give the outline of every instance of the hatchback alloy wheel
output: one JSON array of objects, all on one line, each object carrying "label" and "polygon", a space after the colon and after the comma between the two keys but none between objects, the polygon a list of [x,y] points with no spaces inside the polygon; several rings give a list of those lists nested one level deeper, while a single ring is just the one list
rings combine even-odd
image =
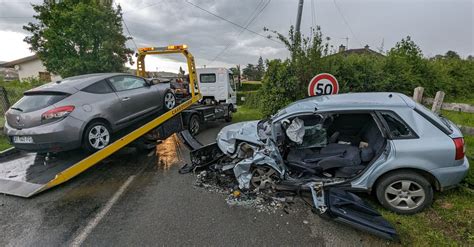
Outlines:
[{"label": "hatchback alloy wheel", "polygon": [[376,193],[378,201],[386,208],[400,214],[413,214],[421,211],[430,205],[433,200],[433,189],[429,181],[421,175],[412,171],[399,171],[384,175],[376,186]]},{"label": "hatchback alloy wheel", "polygon": [[417,183],[413,181],[405,180],[401,180],[391,183],[385,190],[385,196],[388,203],[392,206],[398,209],[402,210],[413,209],[417,207],[422,204],[426,197],[424,189]]},{"label": "hatchback alloy wheel", "polygon": [[110,140],[110,134],[108,130],[105,126],[101,125],[96,125],[89,131],[88,138],[89,143],[93,148],[98,150],[102,149],[109,144]]}]

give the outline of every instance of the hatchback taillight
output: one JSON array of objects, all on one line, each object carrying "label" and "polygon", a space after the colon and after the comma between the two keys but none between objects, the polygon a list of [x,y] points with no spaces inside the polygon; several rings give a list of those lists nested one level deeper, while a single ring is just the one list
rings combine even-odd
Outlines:
[{"label": "hatchback taillight", "polygon": [[42,120],[46,120],[63,118],[64,117],[70,114],[75,108],[74,106],[61,106],[63,107],[58,107],[48,111],[42,114]]},{"label": "hatchback taillight", "polygon": [[465,154],[465,149],[464,140],[461,136],[461,138],[453,138],[453,139],[455,146],[456,153],[455,154],[455,160],[459,160],[464,158]]}]

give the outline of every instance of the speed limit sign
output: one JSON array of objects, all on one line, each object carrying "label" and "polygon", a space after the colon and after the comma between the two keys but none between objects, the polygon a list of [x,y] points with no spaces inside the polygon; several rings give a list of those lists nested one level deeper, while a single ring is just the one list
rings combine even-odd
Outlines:
[{"label": "speed limit sign", "polygon": [[326,73],[322,73],[313,77],[309,84],[308,89],[308,95],[310,96],[329,95],[333,94],[337,94],[339,90],[339,85],[337,80],[333,75]]}]

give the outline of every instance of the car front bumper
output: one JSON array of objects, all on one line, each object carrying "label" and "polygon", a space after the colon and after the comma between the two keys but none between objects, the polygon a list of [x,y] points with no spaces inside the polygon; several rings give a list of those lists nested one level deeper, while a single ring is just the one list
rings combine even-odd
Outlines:
[{"label": "car front bumper", "polygon": [[431,172],[437,179],[440,185],[440,188],[442,191],[451,188],[456,187],[466,176],[468,172],[469,168],[469,162],[466,156],[462,165],[457,166],[445,167],[437,169],[431,170]]},{"label": "car front bumper", "polygon": [[[75,149],[81,146],[81,132],[84,122],[68,115],[66,118],[56,122],[39,126],[19,130],[12,127],[5,123],[4,130],[5,135],[7,136],[10,143],[17,149],[33,152],[54,152],[65,151]],[[33,139],[33,143],[23,144],[17,143],[13,143],[13,136],[31,136]]]}]

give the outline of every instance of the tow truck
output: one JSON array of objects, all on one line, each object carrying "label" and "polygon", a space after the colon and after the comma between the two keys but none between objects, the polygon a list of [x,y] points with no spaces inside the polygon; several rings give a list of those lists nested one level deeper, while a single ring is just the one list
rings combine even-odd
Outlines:
[{"label": "tow truck", "polygon": [[163,47],[149,47],[139,48],[137,54],[137,76],[146,77],[145,62],[145,57],[149,55],[182,54],[186,59],[189,73],[190,97],[182,102],[174,108],[150,119],[129,130],[108,146],[92,154],[88,154],[80,150],[72,151],[66,154],[58,153],[52,159],[49,154],[27,153],[12,148],[0,153],[0,193],[28,198],[39,193],[66,182],[105,159],[129,144],[135,144],[151,133],[159,139],[165,139],[175,133],[181,132],[184,141],[193,149],[201,145],[191,136],[199,131],[200,123],[213,120],[223,119],[230,120],[232,116],[232,112],[229,107],[224,104],[211,106],[201,105],[197,103],[202,99],[197,81],[195,64],[193,55],[188,50],[187,45],[170,45]]}]

